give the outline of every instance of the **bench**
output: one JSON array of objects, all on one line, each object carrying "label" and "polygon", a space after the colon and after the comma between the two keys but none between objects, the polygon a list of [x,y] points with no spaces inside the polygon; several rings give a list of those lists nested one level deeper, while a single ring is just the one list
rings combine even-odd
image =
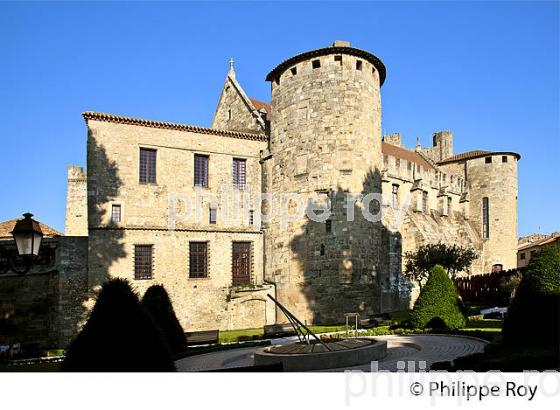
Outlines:
[{"label": "bench", "polygon": [[264,337],[266,338],[279,337],[295,335],[296,333],[294,329],[290,323],[286,323],[282,324],[265,325],[263,329]]},{"label": "bench", "polygon": [[185,332],[186,341],[188,346],[207,344],[214,344],[218,343],[219,337],[219,330],[209,330],[206,331]]}]

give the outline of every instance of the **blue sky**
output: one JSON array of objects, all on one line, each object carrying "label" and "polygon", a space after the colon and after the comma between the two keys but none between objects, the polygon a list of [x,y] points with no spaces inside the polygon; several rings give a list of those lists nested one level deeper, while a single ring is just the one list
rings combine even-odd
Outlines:
[{"label": "blue sky", "polygon": [[336,39],[349,40],[353,46],[371,51],[382,59],[387,67],[388,77],[382,89],[383,131],[401,133],[407,146],[414,146],[417,135],[428,146],[433,132],[448,128],[455,133],[455,152],[476,149],[519,151],[519,233],[560,231],[557,209],[560,199],[558,162],[560,150],[559,59],[559,3],[516,2],[356,3],[94,3],[0,3],[0,134],[2,159],[0,163],[0,220],[13,218],[30,209],[43,222],[64,230],[66,167],[70,164],[86,166],[86,128],[80,112],[92,110],[131,116],[209,126],[231,57],[235,57],[237,77],[249,96],[269,101],[270,91],[264,77],[276,64],[297,53],[329,45]]}]

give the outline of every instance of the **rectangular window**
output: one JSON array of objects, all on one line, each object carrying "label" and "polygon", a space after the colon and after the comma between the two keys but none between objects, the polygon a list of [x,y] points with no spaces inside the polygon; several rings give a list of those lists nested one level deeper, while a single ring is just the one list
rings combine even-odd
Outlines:
[{"label": "rectangular window", "polygon": [[111,220],[112,222],[117,223],[121,222],[121,205],[119,204],[114,204],[112,205]]},{"label": "rectangular window", "polygon": [[250,225],[254,225],[254,210],[249,210],[249,223]]},{"label": "rectangular window", "polygon": [[209,223],[212,224],[216,224],[217,218],[217,209],[215,208],[210,208],[209,211]]},{"label": "rectangular window", "polygon": [[297,67],[293,67],[289,70],[291,70],[292,75],[295,75],[293,76],[297,75]]},{"label": "rectangular window", "polygon": [[484,197],[482,200],[482,209],[483,231],[483,238],[488,240],[489,236],[489,201],[488,197]]},{"label": "rectangular window", "polygon": [[246,159],[233,159],[232,171],[233,179],[233,186],[238,189],[245,189],[246,185]]},{"label": "rectangular window", "polygon": [[428,213],[428,208],[429,210],[428,203],[428,193],[427,191],[423,191],[422,194],[422,209],[424,213]]},{"label": "rectangular window", "polygon": [[134,278],[137,280],[141,280],[152,279],[153,271],[153,245],[134,245]]},{"label": "rectangular window", "polygon": [[502,156],[502,161],[503,163],[507,163],[508,158],[506,157],[508,156]]},{"label": "rectangular window", "polygon": [[140,148],[139,178],[140,183],[156,183],[156,150],[150,149]]},{"label": "rectangular window", "polygon": [[239,285],[251,284],[251,242],[233,242],[232,247],[232,283],[234,286]]},{"label": "rectangular window", "polygon": [[485,159],[485,163],[492,163],[492,157],[486,157]]},{"label": "rectangular window", "polygon": [[362,61],[358,60],[356,62],[356,69],[361,71],[362,69]]},{"label": "rectangular window", "polygon": [[335,62],[339,62],[340,65],[342,65],[342,56],[340,55],[336,55],[335,57],[334,55],[334,60]]},{"label": "rectangular window", "polygon": [[521,260],[525,260],[526,259],[526,255],[523,251],[523,253],[520,253],[520,258]]},{"label": "rectangular window", "polygon": [[326,233],[331,233],[332,231],[332,219],[331,221],[330,219],[325,221],[325,225]]},{"label": "rectangular window", "polygon": [[393,184],[392,187],[392,207],[395,209],[397,209],[399,205],[398,194],[399,185],[395,184]]},{"label": "rectangular window", "polygon": [[448,215],[451,215],[452,209],[452,199],[453,198],[449,197],[447,199],[447,211]]},{"label": "rectangular window", "polygon": [[189,278],[204,278],[208,277],[208,242],[189,242]]},{"label": "rectangular window", "polygon": [[205,155],[194,154],[194,185],[208,188],[208,169],[209,157]]},{"label": "rectangular window", "polygon": [[312,63],[312,68],[315,69],[316,69],[320,67],[320,60],[313,60]]}]

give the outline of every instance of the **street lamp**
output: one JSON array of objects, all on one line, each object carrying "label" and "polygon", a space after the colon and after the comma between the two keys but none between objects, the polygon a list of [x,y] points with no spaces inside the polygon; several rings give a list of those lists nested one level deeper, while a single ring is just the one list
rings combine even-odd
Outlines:
[{"label": "street lamp", "polygon": [[18,253],[21,257],[28,258],[33,258],[38,256],[39,250],[43,236],[39,223],[33,219],[31,213],[25,213],[23,219],[17,221],[11,233],[16,243]]},{"label": "street lamp", "polygon": [[26,263],[26,264],[23,270],[17,270],[10,256],[6,253],[9,264],[12,270],[16,273],[21,274],[25,274],[31,269],[34,260],[38,255],[43,236],[43,233],[38,222],[32,219],[32,213],[25,213],[23,219],[17,221],[11,233],[15,241],[18,254]]}]

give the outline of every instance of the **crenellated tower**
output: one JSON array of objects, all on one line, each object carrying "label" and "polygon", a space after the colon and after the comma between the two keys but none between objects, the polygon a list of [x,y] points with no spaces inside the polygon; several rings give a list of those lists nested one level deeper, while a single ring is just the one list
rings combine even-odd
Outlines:
[{"label": "crenellated tower", "polygon": [[[366,315],[380,311],[379,290],[384,272],[380,265],[382,240],[381,223],[368,220],[363,215],[360,201],[348,204],[347,194],[357,195],[381,192],[381,107],[380,88],[386,77],[385,67],[379,58],[368,52],[351,47],[348,42],[337,41],[332,46],[303,53],[284,61],[266,76],[272,87],[272,111],[270,145],[271,159],[266,167],[266,189],[277,197],[286,193],[293,193],[304,199],[303,206],[309,211],[311,207],[324,206],[325,198],[329,197],[333,212],[328,220],[317,222],[307,216],[295,217],[297,205],[292,202],[284,202],[288,213],[283,219],[278,211],[265,226],[266,234],[266,278],[276,284],[278,298],[300,318],[315,323],[341,320],[345,312],[360,312]],[[375,201],[366,205],[372,210],[380,208]],[[354,220],[348,220],[348,213],[354,213]]]}]

